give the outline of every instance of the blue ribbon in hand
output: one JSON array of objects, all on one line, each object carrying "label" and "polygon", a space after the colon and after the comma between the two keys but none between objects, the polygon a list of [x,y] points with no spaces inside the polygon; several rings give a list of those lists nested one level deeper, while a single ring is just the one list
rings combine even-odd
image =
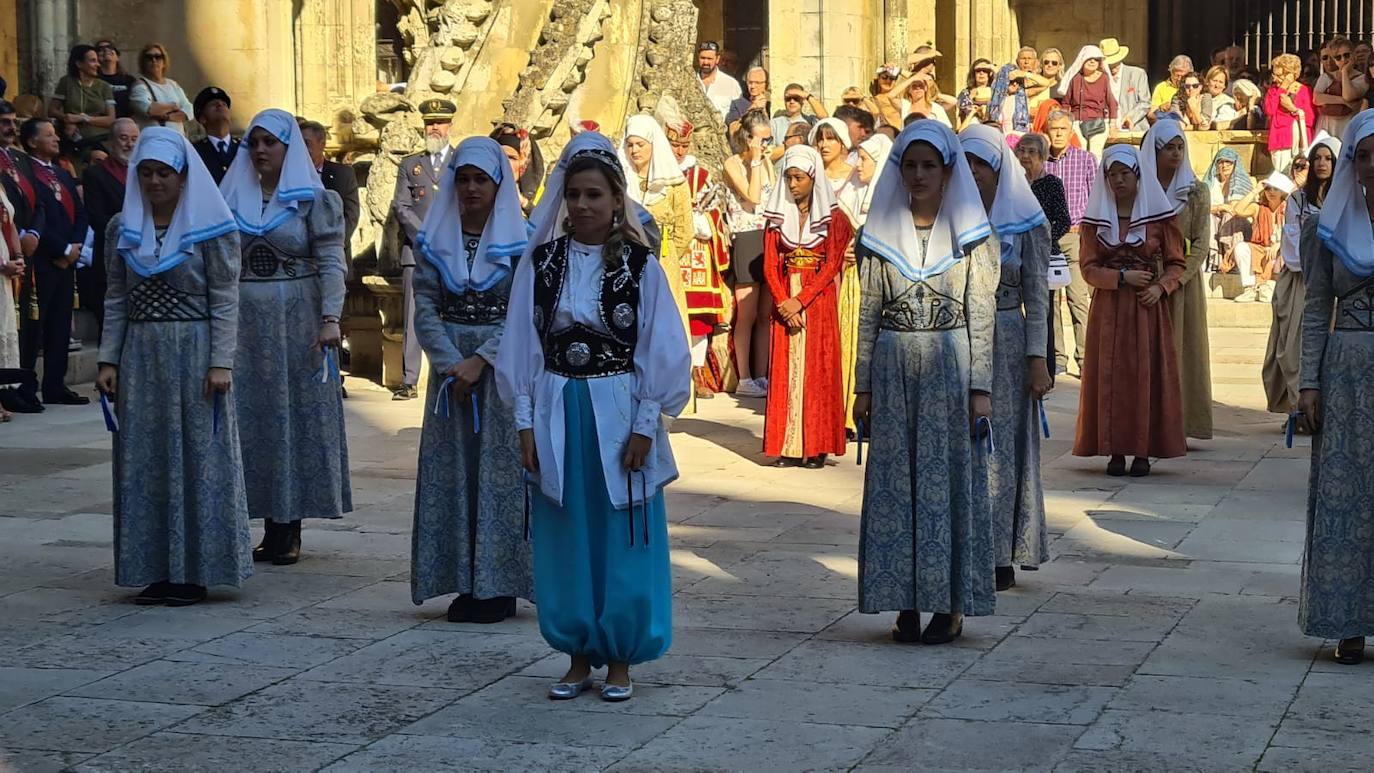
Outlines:
[{"label": "blue ribbon in hand", "polygon": [[856,431],[857,453],[856,464],[861,466],[863,463],[863,448],[866,428],[864,422],[860,421],[856,423]]},{"label": "blue ribbon in hand", "polygon": [[212,434],[217,434],[220,428],[223,405],[223,393],[216,392],[213,399],[212,422]]},{"label": "blue ribbon in hand", "polygon": [[988,455],[995,453],[995,445],[992,434],[992,429],[991,420],[987,417],[979,417],[975,425],[977,430],[984,433],[983,438],[986,441],[985,446],[985,450]]},{"label": "blue ribbon in hand", "polygon": [[[434,415],[441,415],[445,418],[450,418],[451,414],[449,402],[450,398],[450,389],[457,379],[453,376],[448,376],[441,384],[434,411]],[[469,393],[474,431],[474,435],[480,433],[480,416],[478,399],[476,393]]]},{"label": "blue ribbon in hand", "polygon": [[332,354],[333,347],[322,347],[323,359],[323,363],[316,375],[320,383],[328,383],[331,379],[338,380],[340,379],[339,369],[336,360]]},{"label": "blue ribbon in hand", "polygon": [[1037,400],[1040,423],[1044,438],[1049,439],[1051,436],[1050,428],[1044,403],[1042,399]]},{"label": "blue ribbon in hand", "polygon": [[1295,411],[1289,414],[1286,426],[1286,447],[1290,449],[1293,447],[1293,443],[1296,426],[1299,417],[1304,415],[1302,411]]},{"label": "blue ribbon in hand", "polygon": [[100,395],[100,403],[107,431],[113,433],[119,433],[119,422],[106,394],[102,392]]}]

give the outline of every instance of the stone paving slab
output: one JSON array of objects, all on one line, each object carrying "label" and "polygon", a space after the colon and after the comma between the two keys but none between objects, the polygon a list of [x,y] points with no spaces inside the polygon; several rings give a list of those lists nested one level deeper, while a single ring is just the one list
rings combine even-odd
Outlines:
[{"label": "stone paving slab", "polygon": [[409,527],[420,405],[392,403],[384,392],[359,387],[347,403],[357,511],[343,520],[307,524],[304,561],[293,567],[259,566],[242,589],[214,589],[207,603],[185,610],[133,607],[130,590],[112,587],[108,440],[97,410],[59,408],[0,426],[0,771],[234,770],[1023,770],[1092,771],[1369,770],[1374,703],[1365,672],[1333,664],[1329,643],[1302,636],[1296,622],[1309,438],[1286,450],[1277,418],[1263,411],[1257,365],[1264,332],[1230,329],[1216,342],[1230,353],[1214,379],[1218,435],[1144,479],[1107,479],[1100,460],[1067,455],[1078,385],[1065,377],[1047,402],[1057,436],[1043,446],[1052,559],[998,598],[997,615],[967,621],[962,639],[945,648],[892,643],[892,615],[859,615],[854,602],[863,471],[848,455],[820,471],[771,469],[760,451],[762,401],[712,400],[673,427],[682,479],[668,493],[675,584],[673,645],[666,658],[636,668],[636,698],[625,704],[605,704],[593,693],[555,704],[543,695],[567,664],[541,640],[534,605],[499,626],[447,623],[447,597],[412,605],[408,584]]}]

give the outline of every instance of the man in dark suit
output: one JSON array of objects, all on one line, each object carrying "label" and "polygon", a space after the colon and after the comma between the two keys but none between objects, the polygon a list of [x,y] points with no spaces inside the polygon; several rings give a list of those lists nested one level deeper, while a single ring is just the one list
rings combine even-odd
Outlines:
[{"label": "man in dark suit", "polygon": [[414,331],[414,300],[412,282],[415,264],[414,244],[434,195],[438,191],[444,167],[451,152],[449,136],[456,107],[450,100],[430,99],[421,103],[419,107],[425,127],[425,151],[403,158],[398,171],[393,203],[394,214],[402,230],[401,261],[405,299],[404,364],[404,383],[394,391],[393,398],[399,400],[413,399],[418,396],[415,386],[418,382],[423,352]]},{"label": "man in dark suit", "polygon": [[240,140],[231,136],[231,101],[229,95],[217,86],[209,86],[199,91],[193,103],[194,117],[206,131],[206,136],[194,143],[194,147],[217,184],[221,182],[239,148]]},{"label": "man in dark suit", "polygon": [[342,200],[345,223],[344,244],[350,275],[352,271],[351,239],[359,222],[360,212],[359,186],[352,166],[325,159],[325,148],[328,138],[327,129],[317,121],[300,121],[300,127],[307,150],[325,188],[337,192]]},{"label": "man in dark suit", "polygon": [[89,403],[89,398],[74,393],[65,386],[74,294],[74,266],[79,258],[88,227],[87,214],[74,179],[55,162],[60,152],[60,140],[54,124],[46,119],[32,118],[22,124],[19,135],[21,147],[28,153],[34,180],[38,188],[45,188],[52,194],[39,199],[45,208],[45,224],[22,290],[20,342],[22,367],[34,370],[40,348],[44,362],[42,384],[43,402],[47,404],[82,405]]},{"label": "man in dark suit", "polygon": [[[39,245],[39,234],[44,230],[46,209],[38,202],[42,191],[33,178],[28,158],[16,149],[19,130],[19,123],[13,104],[0,98],[0,185],[14,210],[12,219],[19,236],[20,256],[12,255],[7,267],[21,267],[21,282],[26,275]],[[0,390],[0,407],[16,413],[39,413],[45,410],[38,397],[36,376],[31,369],[18,368],[4,373],[2,383],[18,383],[18,388]],[[9,277],[0,271],[0,292],[10,292]]]},{"label": "man in dark suit", "polygon": [[91,310],[95,316],[99,330],[103,333],[104,315],[104,298],[107,287],[105,260],[105,232],[114,215],[122,211],[125,189],[129,176],[128,162],[134,150],[140,133],[137,125],[131,118],[119,118],[111,126],[111,136],[104,142],[109,155],[102,161],[88,166],[82,176],[83,197],[92,231],[92,257],[89,265],[77,269],[76,282],[82,307]]}]

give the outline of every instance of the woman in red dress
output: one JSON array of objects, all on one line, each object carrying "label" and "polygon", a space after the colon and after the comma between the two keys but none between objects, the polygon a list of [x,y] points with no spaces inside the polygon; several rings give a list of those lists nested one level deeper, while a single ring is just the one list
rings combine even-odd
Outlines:
[{"label": "woman in red dress", "polygon": [[1128,473],[1135,478],[1150,474],[1149,457],[1164,458],[1180,457],[1186,453],[1179,377],[1168,304],[1160,302],[1180,287],[1180,279],[1186,267],[1182,237],[1174,220],[1173,207],[1155,178],[1141,176],[1137,149],[1128,145],[1111,145],[1105,152],[1080,229],[1080,264],[1085,281],[1095,289],[1088,321],[1077,431],[1073,451],[1076,456],[1110,456],[1106,474],[1116,476],[1126,475],[1125,455],[1135,456]]},{"label": "woman in red dress", "polygon": [[764,442],[765,455],[778,457],[775,467],[802,465],[813,470],[824,466],[827,454],[843,455],[846,443],[836,279],[843,266],[845,250],[853,235],[848,219],[840,212],[834,191],[824,174],[824,164],[817,151],[807,145],[789,147],[782,160],[783,177],[766,206],[764,275],[776,304],[772,326],[772,350]]}]

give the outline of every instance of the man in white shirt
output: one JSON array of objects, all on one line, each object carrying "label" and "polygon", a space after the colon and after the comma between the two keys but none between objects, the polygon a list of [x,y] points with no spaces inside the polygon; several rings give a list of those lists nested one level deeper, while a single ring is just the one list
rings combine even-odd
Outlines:
[{"label": "man in white shirt", "polygon": [[743,96],[742,88],[736,79],[718,69],[720,46],[716,41],[705,41],[698,45],[698,69],[700,82],[709,100],[720,113],[722,120],[726,117],[732,103]]}]

